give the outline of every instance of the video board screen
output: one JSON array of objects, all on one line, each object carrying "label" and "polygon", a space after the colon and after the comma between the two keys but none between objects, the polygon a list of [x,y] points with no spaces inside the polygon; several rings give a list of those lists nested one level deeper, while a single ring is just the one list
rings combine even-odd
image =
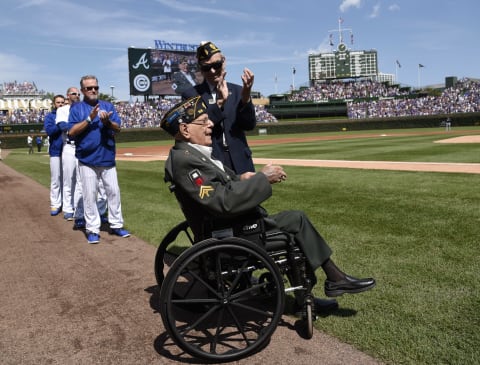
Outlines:
[{"label": "video board screen", "polygon": [[181,95],[183,91],[203,81],[202,75],[197,68],[196,52],[175,51],[160,49],[139,49],[131,47],[128,51],[130,95]]}]

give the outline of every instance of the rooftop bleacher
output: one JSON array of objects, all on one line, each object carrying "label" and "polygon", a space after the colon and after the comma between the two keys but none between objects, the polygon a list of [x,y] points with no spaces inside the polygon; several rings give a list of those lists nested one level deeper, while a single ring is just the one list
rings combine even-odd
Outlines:
[{"label": "rooftop bleacher", "polygon": [[0,84],[0,97],[7,96],[14,96],[35,95],[45,95],[45,91],[41,90],[39,91],[36,86],[34,82],[25,81],[21,82],[14,81],[12,82],[3,82],[3,84]]},{"label": "rooftop bleacher", "polygon": [[454,86],[444,89],[439,96],[430,95],[424,96],[393,85],[367,80],[352,82],[337,81],[318,84],[298,91],[291,94],[288,99],[291,102],[306,102],[337,101],[341,100],[347,102],[347,112],[350,119],[430,115],[443,114],[480,112],[480,81],[472,79],[464,78],[457,81]]}]

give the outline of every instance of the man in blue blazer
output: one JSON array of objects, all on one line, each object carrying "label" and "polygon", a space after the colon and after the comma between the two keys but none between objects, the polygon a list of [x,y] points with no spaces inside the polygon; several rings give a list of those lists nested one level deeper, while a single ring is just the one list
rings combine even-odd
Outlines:
[{"label": "man in blue blazer", "polygon": [[245,131],[254,129],[256,125],[255,109],[250,96],[254,80],[254,74],[249,69],[245,68],[241,77],[243,82],[242,86],[235,84],[226,81],[225,58],[220,49],[211,42],[204,42],[197,49],[197,58],[199,67],[204,78],[202,83],[191,88],[182,93],[182,99],[187,99],[193,96],[200,95],[207,106],[209,118],[213,121],[214,125],[212,138],[213,156],[238,174],[255,171],[251,151],[246,140]]}]

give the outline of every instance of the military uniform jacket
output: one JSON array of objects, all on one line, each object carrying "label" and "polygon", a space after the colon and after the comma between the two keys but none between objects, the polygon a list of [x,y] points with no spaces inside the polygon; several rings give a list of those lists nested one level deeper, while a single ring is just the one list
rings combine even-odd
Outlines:
[{"label": "military uniform jacket", "polygon": [[[242,180],[230,169],[224,166],[225,172],[201,152],[187,143],[178,141],[171,150],[165,166],[165,180],[172,183],[175,194],[180,204],[184,214],[195,236],[195,242],[211,237],[213,232],[236,224],[242,228],[253,221],[260,222],[265,222],[268,227],[274,227],[282,231],[290,233],[305,254],[310,265],[312,274],[331,254],[331,249],[305,215],[299,211],[285,211],[269,216],[260,205],[272,195],[272,188],[266,176],[262,173],[257,173],[249,179]],[[316,280],[314,273],[310,276],[313,284]],[[240,227],[239,231],[244,232]]]},{"label": "military uniform jacket", "polygon": [[221,228],[236,221],[240,222],[246,218],[266,216],[266,212],[259,205],[272,195],[272,188],[266,176],[262,173],[257,173],[249,179],[242,180],[229,167],[224,167],[225,171],[220,168],[201,152],[186,142],[176,141],[175,145],[171,150],[165,166],[165,180],[172,183],[175,194],[185,216],[195,236],[195,240],[198,241],[208,237],[212,230]]}]

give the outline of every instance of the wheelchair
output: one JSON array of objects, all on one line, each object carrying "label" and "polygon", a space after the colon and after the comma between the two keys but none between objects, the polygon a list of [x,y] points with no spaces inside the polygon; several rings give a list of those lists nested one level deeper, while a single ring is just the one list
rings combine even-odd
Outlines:
[{"label": "wheelchair", "polygon": [[[160,289],[160,310],[162,321],[168,334],[177,346],[193,357],[213,362],[227,362],[246,357],[263,349],[269,342],[284,312],[286,293],[292,292],[304,302],[301,311],[301,322],[305,327],[305,336],[310,339],[313,335],[313,322],[316,318],[311,284],[306,274],[306,259],[289,234],[279,231],[262,231],[260,243],[243,237],[229,235],[206,239],[195,243],[188,223],[184,221],[177,225],[164,237],[157,250],[155,258],[155,276]],[[165,276],[164,272],[165,263],[170,266]],[[177,248],[179,241],[183,248],[183,252]]]}]

